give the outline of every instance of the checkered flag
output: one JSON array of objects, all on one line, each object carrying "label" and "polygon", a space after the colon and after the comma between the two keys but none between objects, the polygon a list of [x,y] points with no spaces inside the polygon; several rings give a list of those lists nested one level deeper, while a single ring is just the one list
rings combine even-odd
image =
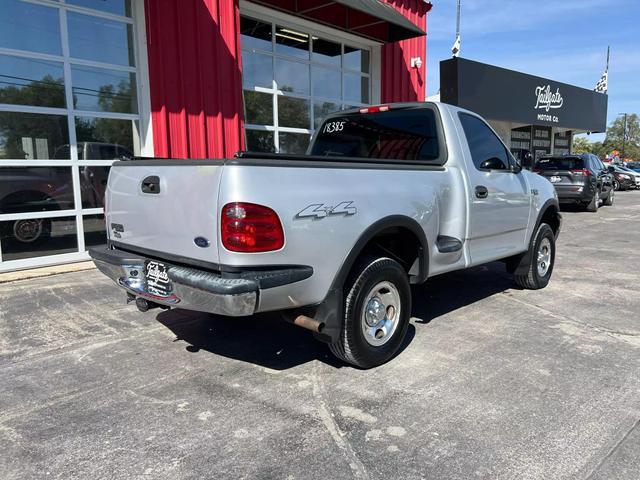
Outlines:
[{"label": "checkered flag", "polygon": [[594,89],[595,92],[604,93],[606,94],[608,90],[608,71],[605,70],[596,85]]},{"label": "checkered flag", "polygon": [[458,57],[460,52],[461,44],[460,36],[458,35],[453,45],[451,50],[453,58],[454,57]]}]

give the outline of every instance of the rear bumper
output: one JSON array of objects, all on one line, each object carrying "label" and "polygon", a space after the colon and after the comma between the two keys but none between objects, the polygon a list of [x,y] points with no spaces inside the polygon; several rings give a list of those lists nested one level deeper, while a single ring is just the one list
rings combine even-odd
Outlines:
[{"label": "rear bumper", "polygon": [[554,186],[560,202],[573,201],[581,202],[582,201],[590,201],[594,194],[594,192],[591,186],[583,184],[573,184],[563,185],[555,184]]},{"label": "rear bumper", "polygon": [[154,259],[146,256],[106,247],[90,249],[89,253],[98,269],[122,288],[134,296],[143,298],[161,305],[230,316],[247,316],[255,313],[261,288],[267,288],[294,282],[311,276],[313,270],[309,267],[301,267],[294,270],[290,268],[236,273],[234,278],[225,277],[223,273],[216,273],[186,266],[172,264],[161,260],[166,266],[172,290],[166,295],[159,295],[148,288],[145,274],[147,263]]}]

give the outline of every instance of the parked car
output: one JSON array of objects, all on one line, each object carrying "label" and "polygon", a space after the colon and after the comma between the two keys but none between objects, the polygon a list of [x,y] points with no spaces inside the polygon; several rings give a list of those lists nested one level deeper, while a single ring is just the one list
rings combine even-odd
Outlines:
[{"label": "parked car", "polygon": [[[0,214],[68,210],[74,208],[74,197],[71,172],[69,168],[9,167],[0,176]],[[51,233],[51,220],[47,218],[34,218],[0,222],[0,238],[7,239],[23,244],[33,244],[47,240]],[[102,208],[109,167],[105,166],[81,166],[80,171],[80,195],[83,208]],[[113,160],[134,155],[128,149],[120,145],[100,142],[79,142],[77,147],[79,160]],[[70,159],[70,145],[59,146],[54,153],[54,159]]]},{"label": "parked car", "polygon": [[608,167],[609,171],[614,177],[614,190],[623,190],[640,188],[640,173],[623,166],[613,165]]},{"label": "parked car", "polygon": [[630,162],[626,164],[626,167],[632,170],[637,173],[640,173],[640,162]]},{"label": "parked car", "polygon": [[561,203],[576,203],[584,206],[589,212],[596,212],[601,202],[605,205],[613,205],[614,199],[613,176],[597,156],[586,153],[578,155],[551,155],[541,157],[536,163],[533,171],[546,178],[553,184]]},{"label": "parked car", "polygon": [[116,162],[109,175],[106,216],[110,246],[89,251],[99,269],[124,289],[142,312],[154,307],[173,307],[241,317],[259,312],[283,310],[292,322],[313,331],[340,359],[366,369],[381,364],[397,353],[407,330],[411,311],[411,287],[439,274],[502,259],[520,287],[531,289],[545,288],[553,271],[555,243],[562,222],[553,186],[541,177],[523,170],[488,124],[477,115],[450,105],[430,102],[375,106],[331,114],[316,132],[306,155],[244,153],[233,159],[187,161],[155,159]]}]

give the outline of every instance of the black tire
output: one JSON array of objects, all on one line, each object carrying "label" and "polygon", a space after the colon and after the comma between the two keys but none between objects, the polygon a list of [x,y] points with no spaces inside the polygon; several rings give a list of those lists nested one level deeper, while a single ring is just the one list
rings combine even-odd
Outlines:
[{"label": "black tire", "polygon": [[[380,365],[391,359],[398,351],[406,334],[409,323],[411,308],[411,291],[407,273],[399,263],[389,258],[383,257],[366,257],[357,263],[345,285],[345,296],[343,325],[340,338],[329,345],[331,352],[337,357],[346,362],[361,368],[366,369]],[[391,316],[385,313],[384,318],[396,318],[395,327],[387,339],[382,339],[385,343],[378,346],[372,345],[370,341],[381,341],[375,339],[367,340],[366,335],[363,331],[363,322],[365,303],[371,292],[380,284],[387,282],[394,287],[399,298],[400,313],[394,312],[397,317]],[[388,306],[384,311],[389,312]]]},{"label": "black tire", "polygon": [[604,203],[605,206],[612,206],[614,203],[614,198],[615,192],[613,188],[609,191],[609,193]]},{"label": "black tire", "polygon": [[[517,285],[525,289],[535,290],[546,287],[550,279],[553,269],[555,261],[555,236],[550,226],[543,222],[539,227],[535,235],[532,240],[528,254],[524,258],[528,259],[528,263],[526,273],[522,274],[514,274],[514,279]],[[548,240],[550,259],[547,265],[546,272],[542,276],[538,268],[538,254],[541,245],[544,240]]]},{"label": "black tire", "polygon": [[620,189],[620,185],[618,181],[616,180],[614,180],[613,183],[613,188],[614,190],[618,190]]},{"label": "black tire", "polygon": [[32,245],[40,245],[51,237],[51,219],[38,219],[36,220],[17,220],[7,225],[7,228],[2,232],[2,236],[6,238],[11,242],[23,245],[27,244]]},{"label": "black tire", "polygon": [[599,204],[599,193],[600,192],[596,191],[593,196],[593,197],[590,202],[586,204],[586,210],[589,212],[597,212]]}]

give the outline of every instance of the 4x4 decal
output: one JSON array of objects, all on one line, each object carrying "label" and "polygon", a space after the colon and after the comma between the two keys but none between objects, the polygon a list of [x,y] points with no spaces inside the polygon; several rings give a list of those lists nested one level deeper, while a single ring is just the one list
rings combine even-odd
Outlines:
[{"label": "4x4 decal", "polygon": [[302,218],[306,218],[310,217],[317,218],[324,218],[330,215],[355,215],[357,212],[357,208],[353,205],[354,201],[343,201],[334,206],[322,204],[311,204],[299,212],[295,217]]}]

